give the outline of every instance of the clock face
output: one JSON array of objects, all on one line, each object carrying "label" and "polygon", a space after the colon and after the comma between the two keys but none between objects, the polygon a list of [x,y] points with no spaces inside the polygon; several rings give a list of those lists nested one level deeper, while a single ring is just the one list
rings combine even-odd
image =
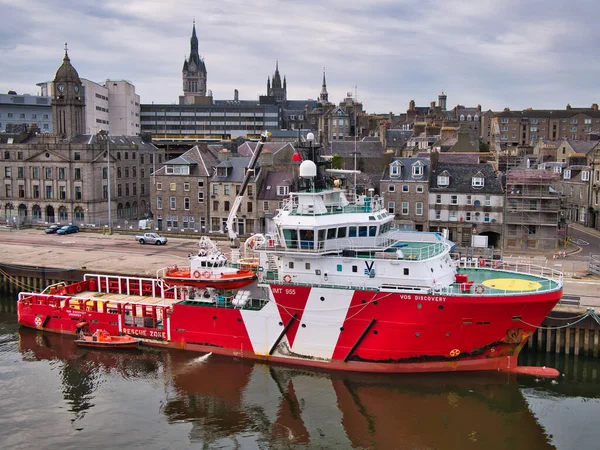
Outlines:
[{"label": "clock face", "polygon": [[193,63],[192,62],[189,66],[189,70],[192,72],[195,72],[196,70],[196,65]]},{"label": "clock face", "polygon": [[78,85],[74,85],[74,90],[75,94],[78,94],[79,92],[79,87]]},{"label": "clock face", "polygon": [[65,85],[61,83],[60,82],[57,86],[57,90],[61,93],[63,93],[65,90]]}]

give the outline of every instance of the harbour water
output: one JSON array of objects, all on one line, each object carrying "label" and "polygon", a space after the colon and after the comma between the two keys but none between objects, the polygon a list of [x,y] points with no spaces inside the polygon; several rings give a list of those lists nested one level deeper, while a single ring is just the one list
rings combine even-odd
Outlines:
[{"label": "harbour water", "polygon": [[315,371],[180,351],[144,350],[132,352],[76,349],[73,338],[18,327],[14,299],[0,297],[0,449],[140,448],[149,449],[227,448],[254,449],[332,449],[598,449],[600,406],[600,362],[591,358],[530,353],[522,355],[524,364],[552,365],[565,374],[556,381],[496,374],[370,375]]}]

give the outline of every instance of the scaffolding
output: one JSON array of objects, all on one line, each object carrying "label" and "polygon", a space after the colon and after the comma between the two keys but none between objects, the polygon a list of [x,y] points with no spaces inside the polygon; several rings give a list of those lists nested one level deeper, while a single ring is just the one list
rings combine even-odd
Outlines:
[{"label": "scaffolding", "polygon": [[566,237],[566,229],[560,215],[561,203],[561,196],[557,188],[560,181],[560,173],[542,170],[526,169],[513,169],[508,172],[506,176],[505,229],[505,249],[536,250],[544,251],[557,249]]}]

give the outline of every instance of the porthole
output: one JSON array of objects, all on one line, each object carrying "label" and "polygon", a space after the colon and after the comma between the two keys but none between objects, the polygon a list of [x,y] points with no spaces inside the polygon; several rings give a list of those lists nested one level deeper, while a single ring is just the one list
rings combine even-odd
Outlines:
[{"label": "porthole", "polygon": [[415,335],[416,337],[420,337],[420,332],[416,332]]},{"label": "porthole", "polygon": [[213,316],[213,320],[217,320],[217,316]]},{"label": "porthole", "polygon": [[452,335],[450,333],[446,333],[445,335],[446,337],[450,337]]},{"label": "porthole", "polygon": [[443,305],[439,305],[438,308],[439,310],[443,310],[444,308],[444,306]]},{"label": "porthole", "polygon": [[340,331],[343,332],[344,331],[344,327],[340,327]]},{"label": "porthole", "polygon": [[373,303],[374,305],[378,305],[378,301],[376,299]]},{"label": "porthole", "polygon": [[320,297],[320,300],[323,301],[326,299],[324,297]]},{"label": "porthole", "polygon": [[306,328],[306,324],[302,324],[302,326],[301,324],[302,328]]},{"label": "porthole", "polygon": [[375,329],[373,332],[374,335],[377,335],[378,333],[377,329],[376,331]]},{"label": "porthole", "polygon": [[367,303],[366,302],[366,300],[364,299],[360,302],[363,304]]}]

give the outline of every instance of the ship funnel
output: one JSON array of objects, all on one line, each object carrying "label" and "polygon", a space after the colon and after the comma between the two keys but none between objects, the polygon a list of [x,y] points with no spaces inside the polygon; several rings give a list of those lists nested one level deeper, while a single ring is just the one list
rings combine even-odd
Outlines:
[{"label": "ship funnel", "polygon": [[305,178],[312,178],[316,177],[317,173],[317,168],[316,164],[312,161],[308,160],[304,160],[300,165],[299,169],[299,173],[300,177]]}]

